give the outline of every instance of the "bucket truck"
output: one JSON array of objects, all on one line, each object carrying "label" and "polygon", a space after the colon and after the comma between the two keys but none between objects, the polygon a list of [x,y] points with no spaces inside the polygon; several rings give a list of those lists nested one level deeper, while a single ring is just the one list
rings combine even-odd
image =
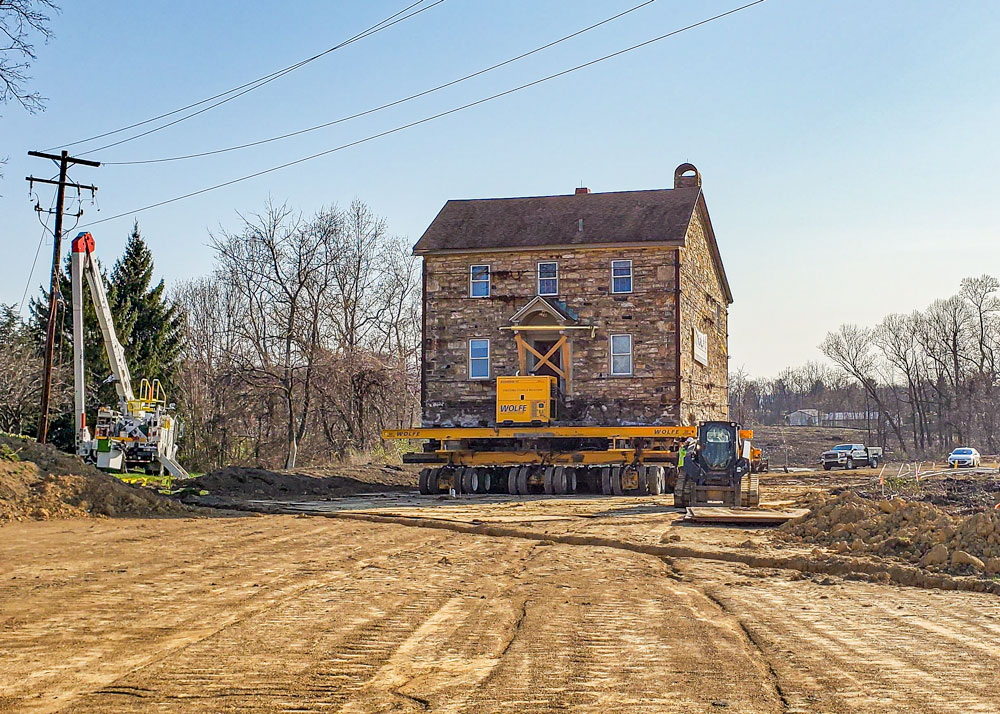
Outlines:
[{"label": "bucket truck", "polygon": [[[146,473],[167,471],[172,477],[188,477],[187,472],[176,462],[178,422],[173,414],[174,404],[167,404],[160,380],[141,379],[138,397],[134,393],[123,347],[118,339],[103,283],[94,258],[95,241],[89,232],[82,232],[72,241],[71,274],[73,322],[73,356],[75,399],[75,445],[78,454],[102,469],[122,472],[135,468],[145,469]],[[84,354],[83,307],[84,301],[83,284],[85,277],[93,301],[119,402],[116,408],[102,406],[98,410],[92,434],[86,420],[86,392]]]}]

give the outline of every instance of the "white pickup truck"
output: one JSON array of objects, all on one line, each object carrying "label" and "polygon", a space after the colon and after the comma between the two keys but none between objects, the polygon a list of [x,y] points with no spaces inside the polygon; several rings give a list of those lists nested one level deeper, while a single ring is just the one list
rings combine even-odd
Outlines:
[{"label": "white pickup truck", "polygon": [[822,454],[821,462],[825,471],[835,467],[841,467],[847,469],[853,469],[859,466],[869,466],[875,469],[883,459],[883,449],[879,447],[871,447],[860,444],[840,444]]}]

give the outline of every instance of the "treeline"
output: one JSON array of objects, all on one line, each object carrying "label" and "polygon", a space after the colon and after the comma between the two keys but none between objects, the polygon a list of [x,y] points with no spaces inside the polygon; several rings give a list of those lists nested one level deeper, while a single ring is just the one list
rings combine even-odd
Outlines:
[{"label": "treeline", "polygon": [[876,426],[881,442],[910,455],[937,454],[956,445],[970,445],[994,454],[1000,451],[1000,365],[997,358],[1000,347],[1000,281],[989,275],[963,279],[958,294],[933,302],[927,309],[906,314],[889,314],[874,328],[847,324],[830,333],[819,347],[838,369],[833,372],[815,364],[802,370],[789,370],[775,380],[752,380],[738,374],[733,381],[731,408],[735,419],[742,415],[775,424],[779,413],[807,407],[830,411],[877,412]]},{"label": "treeline", "polygon": [[815,409],[821,415],[843,411],[863,415],[866,411],[865,397],[862,387],[840,370],[818,362],[810,362],[801,367],[787,368],[774,378],[754,378],[741,369],[729,374],[730,417],[745,425],[783,425],[787,415],[799,409]]},{"label": "treeline", "polygon": [[[142,377],[161,379],[182,423],[180,459],[189,470],[201,471],[232,464],[278,467],[327,462],[381,449],[380,429],[409,426],[419,415],[420,282],[418,268],[406,242],[390,234],[385,221],[359,200],[344,208],[325,208],[306,219],[285,206],[268,205],[260,213],[243,219],[239,229],[210,236],[215,258],[210,274],[166,289],[162,281],[153,283],[153,257],[135,225],[122,254],[110,271],[101,270],[115,322],[135,384]],[[49,295],[43,289],[23,318],[14,309],[0,305],[0,430],[34,436],[39,414],[41,359]],[[70,284],[68,259],[61,277],[50,440],[67,451],[73,447]],[[96,315],[87,294],[84,316],[89,411],[117,403]]]},{"label": "treeline", "polygon": [[240,231],[215,234],[210,241],[217,259],[211,275],[182,284],[175,295],[186,319],[186,343],[182,354],[180,392],[186,423],[181,455],[192,468],[211,468],[233,463],[291,467],[306,462],[323,462],[381,448],[380,429],[409,426],[419,415],[419,275],[408,245],[388,232],[386,222],[358,200],[345,209],[328,208],[305,220],[285,206],[268,205],[261,213],[244,219]]}]

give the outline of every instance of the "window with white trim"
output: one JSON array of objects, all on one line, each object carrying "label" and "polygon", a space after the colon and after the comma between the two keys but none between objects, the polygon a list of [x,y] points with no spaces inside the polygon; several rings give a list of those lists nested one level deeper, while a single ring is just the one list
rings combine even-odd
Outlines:
[{"label": "window with white trim", "polygon": [[469,375],[470,379],[488,379],[490,375],[490,350],[489,339],[469,339]]},{"label": "window with white trim", "polygon": [[632,260],[614,260],[611,262],[612,282],[612,293],[632,293]]},{"label": "window with white trim", "polygon": [[538,276],[537,291],[538,296],[558,296],[558,262],[539,262],[537,265]]},{"label": "window with white trim", "polygon": [[632,336],[629,334],[619,334],[610,336],[611,358],[611,374],[614,376],[627,376],[633,374],[632,345]]},{"label": "window with white trim", "polygon": [[470,297],[490,297],[490,265],[472,265],[470,268]]}]

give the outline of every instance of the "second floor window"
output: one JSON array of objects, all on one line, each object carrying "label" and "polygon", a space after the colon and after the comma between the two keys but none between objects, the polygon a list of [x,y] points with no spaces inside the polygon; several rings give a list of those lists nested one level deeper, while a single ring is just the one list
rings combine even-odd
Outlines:
[{"label": "second floor window", "polygon": [[611,264],[612,268],[612,293],[632,293],[632,260],[613,260]]},{"label": "second floor window", "polygon": [[558,295],[558,264],[555,262],[543,262],[538,264],[538,279],[537,294],[541,296],[554,296]]},{"label": "second floor window", "polygon": [[470,297],[490,297],[490,265],[472,265],[470,269]]}]

